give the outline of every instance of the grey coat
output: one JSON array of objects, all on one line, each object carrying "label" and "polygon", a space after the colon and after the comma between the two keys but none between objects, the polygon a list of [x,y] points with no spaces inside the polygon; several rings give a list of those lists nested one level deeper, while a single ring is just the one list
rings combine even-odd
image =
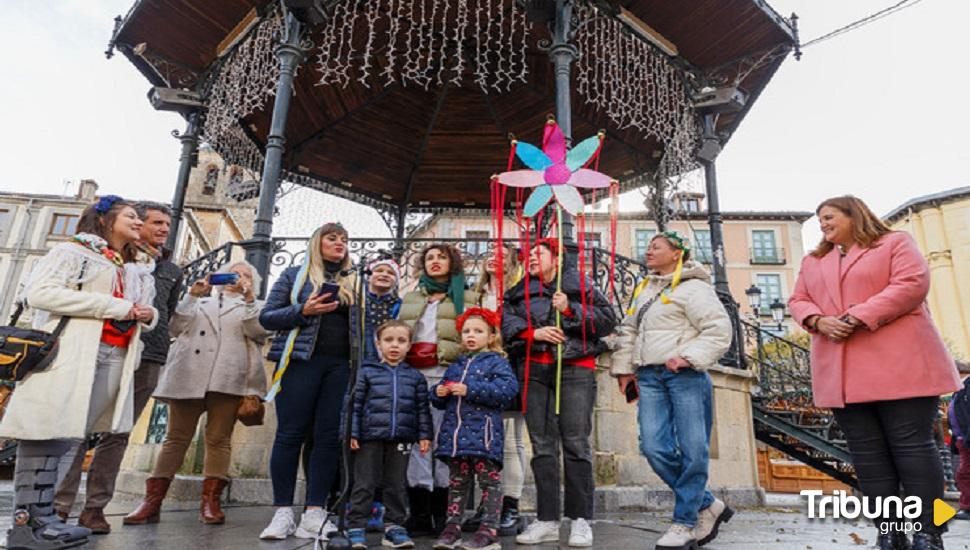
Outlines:
[{"label": "grey coat", "polygon": [[170,324],[170,334],[175,338],[153,397],[160,399],[202,399],[208,391],[241,396],[266,394],[267,384],[261,349],[269,334],[259,323],[259,315],[263,305],[260,300],[248,305],[238,296],[229,294],[210,297],[196,298],[187,293],[175,309]]}]

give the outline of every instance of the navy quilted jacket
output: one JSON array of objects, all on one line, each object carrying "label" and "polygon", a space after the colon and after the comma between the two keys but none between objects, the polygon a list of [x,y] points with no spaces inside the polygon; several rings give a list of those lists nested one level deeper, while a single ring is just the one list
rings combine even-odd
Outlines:
[{"label": "navy quilted jacket", "polygon": [[[308,277],[300,292],[297,304],[290,304],[290,294],[300,267],[294,266],[285,269],[271,289],[259,318],[260,324],[267,330],[275,332],[267,358],[272,361],[279,361],[282,357],[289,331],[298,327],[302,328],[294,344],[291,359],[306,361],[313,355],[317,337],[320,328],[321,316],[317,315],[307,317],[302,314],[302,306],[310,297],[314,288]],[[360,333],[354,330],[355,325],[353,312],[355,308],[351,307],[350,338]]]},{"label": "navy quilted jacket", "polygon": [[518,390],[518,382],[507,360],[496,352],[482,352],[476,355],[463,355],[450,365],[439,385],[450,381],[463,383],[468,386],[467,395],[462,397],[450,395],[444,398],[436,396],[437,385],[430,390],[432,405],[445,411],[438,437],[436,456],[440,458],[461,457],[483,457],[502,464],[503,459],[504,432],[501,413],[516,397]]},{"label": "navy quilted jacket", "polygon": [[351,437],[364,441],[369,440],[412,442],[433,438],[433,430],[428,401],[427,382],[422,374],[405,363],[392,367],[384,363],[366,362],[359,372],[353,392],[354,403],[351,430]]}]

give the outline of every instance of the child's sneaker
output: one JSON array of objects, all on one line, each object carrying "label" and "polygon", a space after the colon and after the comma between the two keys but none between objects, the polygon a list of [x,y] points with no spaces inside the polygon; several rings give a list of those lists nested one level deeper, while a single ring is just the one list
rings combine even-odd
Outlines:
[{"label": "child's sneaker", "polygon": [[469,542],[463,542],[460,547],[462,550],[501,550],[501,546],[495,530],[482,527],[475,534]]},{"label": "child's sneaker", "polygon": [[408,534],[407,530],[399,526],[393,526],[386,530],[381,544],[386,547],[397,548],[413,548],[414,544]]},{"label": "child's sneaker", "polygon": [[365,532],[365,529],[357,528],[347,530],[348,538],[354,550],[364,550],[368,549]]},{"label": "child's sneaker", "polygon": [[368,532],[384,532],[384,519],[385,509],[382,503],[375,501],[372,509],[371,516],[368,520],[366,528]]},{"label": "child's sneaker", "polygon": [[461,542],[461,535],[462,529],[459,524],[449,523],[435,542],[433,549],[436,550],[454,550],[460,546]]}]

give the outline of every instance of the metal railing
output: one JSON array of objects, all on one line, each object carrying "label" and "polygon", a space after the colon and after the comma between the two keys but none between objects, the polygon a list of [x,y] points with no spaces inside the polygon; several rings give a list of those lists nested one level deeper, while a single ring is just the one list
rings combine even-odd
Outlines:
[{"label": "metal railing", "polygon": [[751,248],[749,251],[749,259],[751,264],[756,265],[786,265],[785,248]]}]

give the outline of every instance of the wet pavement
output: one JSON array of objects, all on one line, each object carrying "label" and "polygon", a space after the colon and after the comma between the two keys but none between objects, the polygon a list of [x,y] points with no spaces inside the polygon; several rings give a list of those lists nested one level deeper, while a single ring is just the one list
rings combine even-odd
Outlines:
[{"label": "wet pavement", "polygon": [[[231,506],[226,508],[227,523],[220,526],[210,526],[199,523],[197,505],[183,502],[167,503],[160,524],[145,526],[122,526],[121,518],[138,503],[130,500],[112,502],[106,511],[113,529],[110,535],[94,537],[84,548],[103,550],[206,549],[232,549],[247,548],[273,550],[313,549],[313,541],[292,538],[285,541],[265,542],[259,540],[258,535],[272,517],[273,509],[268,506]],[[724,526],[718,539],[705,546],[706,550],[828,550],[866,547],[874,542],[874,529],[860,523],[809,520],[802,509],[796,505],[792,507],[773,507],[740,510],[730,522]],[[652,549],[669,524],[668,513],[651,513],[612,514],[598,518],[594,523],[594,547],[613,550]],[[944,538],[947,549],[970,550],[970,522],[951,521],[949,533]],[[10,524],[12,488],[9,482],[0,482],[0,528],[4,533]],[[415,540],[417,549],[431,549],[433,541],[429,538]],[[369,542],[372,548],[380,548],[380,534],[369,534]],[[568,526],[564,524],[559,548],[567,548]],[[517,548],[514,538],[503,539],[502,549]],[[556,544],[546,544],[536,547],[542,549],[557,548]]]}]

